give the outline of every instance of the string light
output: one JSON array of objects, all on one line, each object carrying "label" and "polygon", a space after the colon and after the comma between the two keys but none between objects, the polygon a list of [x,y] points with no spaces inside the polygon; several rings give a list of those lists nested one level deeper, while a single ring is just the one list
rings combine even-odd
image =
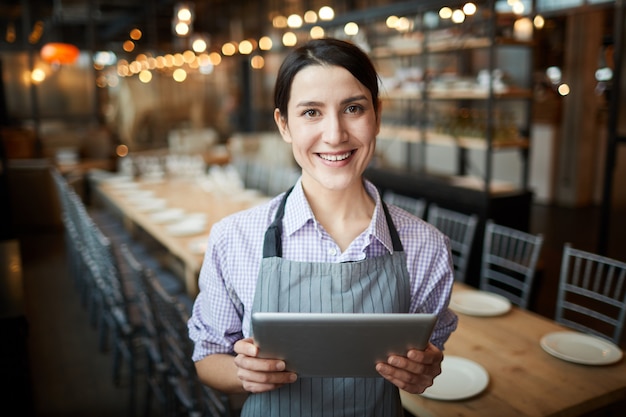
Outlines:
[{"label": "string light", "polygon": [[304,22],[306,22],[308,24],[312,24],[317,22],[318,17],[316,12],[312,10],[308,10],[304,15]]},{"label": "string light", "polygon": [[470,16],[475,14],[477,10],[477,8],[475,4],[473,3],[466,3],[463,7],[463,9],[462,9],[465,15]]},{"label": "string light", "polygon": [[310,29],[310,35],[312,39],[320,39],[324,37],[325,36],[325,32],[323,28],[320,26],[315,26]]},{"label": "string light", "polygon": [[284,32],[282,39],[283,45],[288,47],[293,46],[297,43],[297,36],[292,32],[286,32],[285,34]]},{"label": "string light", "polygon": [[145,84],[149,83],[152,79],[152,73],[148,70],[143,70],[139,73],[138,77],[141,82]]},{"label": "string light", "polygon": [[259,48],[262,50],[267,51],[272,49],[273,43],[270,37],[268,36],[263,36],[263,37],[259,39]]},{"label": "string light", "polygon": [[251,67],[254,69],[262,69],[264,66],[265,62],[263,57],[258,55],[255,56],[251,58]]},{"label": "string light", "polygon": [[234,55],[237,49],[235,45],[233,43],[229,42],[227,43],[225,43],[222,47],[222,54],[226,56],[230,56]]},{"label": "string light", "polygon": [[319,9],[319,10],[318,14],[321,20],[328,21],[334,19],[335,14],[333,9],[328,6],[324,6]]},{"label": "string light", "polygon": [[445,19],[450,19],[452,16],[452,9],[448,7],[442,7],[439,12],[439,14],[440,18]]},{"label": "string light", "polygon": [[252,53],[253,49],[253,45],[249,40],[245,40],[239,43],[239,53],[244,55],[248,55]]},{"label": "string light", "polygon": [[358,34],[359,30],[359,26],[354,22],[349,22],[345,24],[344,29],[344,33],[349,36],[354,36]]},{"label": "string light", "polygon": [[533,20],[533,22],[534,26],[538,29],[542,29],[543,28],[545,24],[545,20],[541,15],[537,15]]},{"label": "string light", "polygon": [[187,78],[187,74],[185,70],[181,68],[179,68],[175,70],[172,75],[173,79],[178,82],[183,82]]},{"label": "string light", "polygon": [[301,27],[303,23],[302,19],[299,15],[295,14],[291,14],[287,19],[287,25],[289,28],[296,29]]},{"label": "string light", "polygon": [[385,21],[387,27],[391,29],[395,29],[397,25],[399,19],[397,16],[393,15],[392,15],[388,17],[387,16],[386,23]]},{"label": "string light", "polygon": [[140,40],[142,37],[142,31],[137,28],[133,28],[135,29],[132,29],[129,35],[132,40]]},{"label": "string light", "polygon": [[458,10],[454,10],[452,14],[451,19],[454,23],[462,23],[465,19],[465,15],[462,10],[456,9]]}]

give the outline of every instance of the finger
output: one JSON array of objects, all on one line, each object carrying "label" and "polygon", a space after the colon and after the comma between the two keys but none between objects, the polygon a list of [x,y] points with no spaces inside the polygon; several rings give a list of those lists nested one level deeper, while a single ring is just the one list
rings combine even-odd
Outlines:
[{"label": "finger", "polygon": [[239,368],[237,372],[238,379],[240,379],[245,390],[251,392],[262,392],[278,388],[288,383],[292,383],[297,380],[297,376],[295,373],[287,372],[256,372],[241,368]]},{"label": "finger", "polygon": [[388,357],[387,364],[394,368],[405,371],[412,374],[434,374],[436,370],[434,365],[416,361],[402,356],[397,356],[393,355]]},{"label": "finger", "polygon": [[248,338],[239,340],[235,343],[234,348],[235,353],[253,357],[256,357],[258,354],[258,348],[253,342],[253,338]]},{"label": "finger", "polygon": [[260,372],[281,372],[285,370],[285,362],[281,360],[271,359],[263,359],[245,355],[246,354],[239,354],[235,357],[234,361],[237,367],[253,371]]},{"label": "finger", "polygon": [[421,393],[433,383],[433,377],[426,375],[414,374],[394,367],[384,363],[379,363],[376,368],[381,376],[399,388],[410,393]]}]

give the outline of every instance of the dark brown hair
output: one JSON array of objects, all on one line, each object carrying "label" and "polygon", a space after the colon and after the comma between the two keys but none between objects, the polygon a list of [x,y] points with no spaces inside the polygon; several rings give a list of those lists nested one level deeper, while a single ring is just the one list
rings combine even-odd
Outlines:
[{"label": "dark brown hair", "polygon": [[286,120],[288,115],[287,111],[291,88],[293,80],[298,72],[309,65],[331,65],[345,68],[371,92],[374,109],[378,111],[378,75],[369,57],[358,47],[350,42],[329,38],[325,38],[310,41],[289,53],[283,62],[278,72],[274,93],[274,100],[275,108],[279,109],[282,117]]}]

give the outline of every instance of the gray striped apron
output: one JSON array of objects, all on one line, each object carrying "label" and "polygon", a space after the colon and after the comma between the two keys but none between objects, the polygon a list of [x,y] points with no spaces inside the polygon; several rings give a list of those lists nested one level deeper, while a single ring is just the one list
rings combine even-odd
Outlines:
[{"label": "gray striped apron", "polygon": [[[410,298],[410,285],[405,255],[396,229],[384,203],[383,207],[393,243],[393,254],[370,258],[355,262],[337,263],[318,263],[289,261],[282,258],[282,222],[288,192],[278,210],[274,221],[266,231],[262,261],[253,304],[253,311],[287,312],[360,313],[408,313]],[[272,391],[250,395],[242,410],[241,417],[304,416],[379,416],[383,417],[403,416],[403,411],[397,387],[382,378],[300,378],[294,383],[285,385]]]}]

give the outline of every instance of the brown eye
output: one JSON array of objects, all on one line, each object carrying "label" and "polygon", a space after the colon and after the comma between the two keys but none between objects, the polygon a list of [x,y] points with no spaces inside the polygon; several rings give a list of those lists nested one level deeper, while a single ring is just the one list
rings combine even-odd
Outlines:
[{"label": "brown eye", "polygon": [[358,113],[362,111],[364,109],[360,106],[356,105],[351,105],[346,108],[346,113]]}]

